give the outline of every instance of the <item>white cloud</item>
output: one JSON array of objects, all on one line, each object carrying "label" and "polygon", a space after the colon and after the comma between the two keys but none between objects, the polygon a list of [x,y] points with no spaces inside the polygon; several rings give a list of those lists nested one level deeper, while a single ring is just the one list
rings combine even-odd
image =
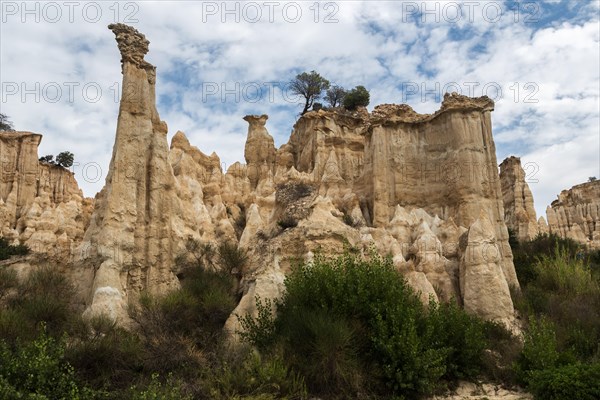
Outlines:
[{"label": "white cloud", "polygon": [[[340,2],[319,3],[319,22],[315,22],[314,2],[299,2],[303,15],[296,24],[286,21],[294,13],[283,14],[283,1],[275,10],[273,23],[268,21],[268,10],[263,6],[261,23],[247,22],[254,14],[240,15],[240,23],[234,21],[235,15],[206,14],[211,4],[221,8],[222,2],[158,2],[118,3],[120,21],[134,11],[135,26],[152,41],[147,59],[158,67],[159,112],[169,126],[169,135],[183,129],[192,143],[208,154],[215,150],[226,165],[243,159],[243,145],[248,125],[241,118],[248,113],[271,115],[267,126],[279,146],[286,141],[300,107],[288,103],[278,94],[272,103],[266,97],[255,103],[227,98],[224,104],[214,97],[205,102],[201,84],[209,82],[226,85],[288,81],[296,72],[315,69],[335,83],[348,87],[362,84],[371,90],[372,105],[403,102],[402,82],[413,82],[430,90],[456,81],[466,95],[469,82],[478,82],[473,95],[481,95],[484,86],[503,88],[493,118],[499,160],[511,153],[539,166],[539,182],[531,184],[538,213],[562,190],[600,174],[599,61],[598,2],[592,2],[578,9],[566,1],[563,12],[552,15],[554,4],[537,3],[539,10],[519,9],[519,14],[505,10],[496,21],[493,17],[499,1],[478,2],[469,16],[465,11],[454,24],[443,20],[453,16],[447,2],[429,3],[430,10],[438,4],[438,15],[427,14],[422,22],[409,6],[421,7],[423,2],[364,1]],[[61,20],[52,24],[42,15],[39,24],[20,10],[13,16],[9,3],[21,8],[23,3],[3,1],[0,31],[0,76],[3,86],[18,84],[17,95],[2,94],[1,110],[12,118],[17,128],[45,134],[39,153],[48,154],[70,149],[81,164],[75,172],[86,195],[92,195],[103,186],[104,180],[83,179],[83,165],[96,163],[106,170],[111,154],[118,108],[114,93],[121,81],[119,54],[112,34],[105,27],[115,19],[114,2],[101,3],[101,20],[93,24],[81,14],[85,6],[93,10],[93,2],[81,2],[70,23],[65,6]],[[406,99],[419,112],[431,112],[439,107],[432,95],[422,100],[420,93]],[[22,100],[22,83],[30,90],[37,83],[48,90],[38,103],[30,93]],[[59,102],[51,103],[53,81],[64,90]],[[76,84],[73,102],[67,97],[69,81]],[[247,8],[249,2],[228,2],[228,7]],[[338,23],[324,23],[325,17],[333,11]],[[103,91],[97,102],[93,98],[95,86]],[[525,22],[533,17],[543,21],[543,25]],[[91,166],[87,172],[93,179],[95,171]],[[81,92],[87,83],[88,93]]]}]

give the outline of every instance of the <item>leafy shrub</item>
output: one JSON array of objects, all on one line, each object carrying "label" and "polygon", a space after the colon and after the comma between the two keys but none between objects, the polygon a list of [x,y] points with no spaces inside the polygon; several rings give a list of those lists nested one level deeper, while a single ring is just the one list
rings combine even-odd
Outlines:
[{"label": "leafy shrub", "polygon": [[538,319],[532,318],[528,329],[525,333],[523,351],[515,367],[519,375],[520,380],[525,383],[529,382],[532,371],[550,369],[556,367],[559,361],[559,355],[557,342],[553,324],[545,318]]},{"label": "leafy shrub", "polygon": [[429,322],[433,328],[431,335],[434,341],[432,345],[447,349],[446,362],[446,371],[444,377],[449,380],[475,378],[481,370],[483,352],[487,344],[483,322],[477,318],[466,313],[454,303],[441,304],[432,301],[429,306]]},{"label": "leafy shrub", "polygon": [[543,255],[534,266],[536,274],[536,286],[548,292],[556,292],[566,296],[570,296],[596,292],[600,291],[600,285],[592,278],[591,271],[583,262],[581,259],[574,257],[568,253],[568,250],[556,248],[554,256]]},{"label": "leafy shrub", "polygon": [[348,213],[344,213],[343,218],[343,222],[347,225],[351,227],[357,227],[358,225],[357,221],[355,221],[353,217],[349,214]]},{"label": "leafy shrub", "polygon": [[64,354],[65,349],[63,341],[58,341],[47,335],[43,327],[35,341],[24,343],[18,343],[15,349],[11,350],[4,341],[0,341],[0,393],[11,394],[9,398],[62,399],[66,400],[91,398],[91,393],[86,389],[82,389],[76,382],[73,368],[65,361]]},{"label": "leafy shrub", "polygon": [[567,254],[572,259],[582,252],[581,245],[571,239],[564,239],[555,234],[540,234],[533,240],[519,243],[515,238],[513,233],[510,242],[513,254],[515,267],[519,281],[522,285],[526,285],[536,279],[536,273],[534,267],[542,256],[553,257],[559,248]]},{"label": "leafy shrub", "polygon": [[600,398],[600,363],[597,362],[592,364],[587,364],[579,363],[541,370],[533,371],[529,379],[529,388],[534,395],[536,400],[563,400],[567,399],[588,400],[595,400]]},{"label": "leafy shrub", "polygon": [[242,337],[264,349],[282,348],[284,357],[293,369],[302,373],[311,392],[336,395],[346,398],[362,393],[381,393],[412,396],[430,392],[440,385],[440,379],[477,375],[484,344],[483,325],[453,305],[432,305],[427,309],[407,285],[390,260],[374,255],[368,261],[346,254],[335,259],[328,260],[319,255],[313,263],[295,266],[285,280],[286,292],[277,305],[277,317],[273,320],[270,316],[270,308],[259,302],[259,318],[253,324],[242,318],[242,326],[248,330]]},{"label": "leafy shrub", "polygon": [[537,399],[587,399],[598,398],[598,360],[600,356],[600,315],[597,311],[600,307],[600,252],[587,250],[572,240],[552,235],[540,235],[530,242],[515,243],[511,242],[517,274],[522,286],[522,295],[516,297],[515,305],[523,314],[528,315],[529,325],[526,330],[523,349],[513,367],[520,383],[526,383]]},{"label": "leafy shrub", "polygon": [[278,203],[286,206],[303,198],[311,195],[315,190],[313,186],[300,182],[300,183],[290,182],[277,185],[276,198]]},{"label": "leafy shrub", "polygon": [[264,304],[261,298],[257,295],[256,300],[257,316],[248,315],[238,316],[239,321],[242,329],[239,333],[241,338],[245,341],[262,350],[268,349],[275,339],[275,318],[273,308],[273,303],[271,299],[265,299]]},{"label": "leafy shrub", "polygon": [[12,290],[12,294],[6,298],[5,309],[0,312],[0,337],[12,344],[18,337],[22,340],[33,340],[36,336],[36,329],[40,322],[44,322],[49,334],[59,337],[64,331],[68,329],[73,319],[74,311],[70,302],[74,294],[74,290],[67,278],[56,270],[45,267],[31,272],[26,280],[22,283],[17,283],[14,276],[10,277],[10,273],[6,272],[2,273],[10,280],[3,284],[3,294],[7,294],[6,285],[11,286],[8,290]]},{"label": "leafy shrub", "polygon": [[245,230],[246,224],[247,215],[245,207],[243,204],[238,204],[240,211],[236,218],[234,220],[234,228],[236,232],[238,239],[240,238],[244,230]]},{"label": "leafy shrub", "polygon": [[101,315],[88,319],[81,319],[74,324],[70,337],[69,344],[66,348],[65,358],[74,368],[78,379],[97,389],[109,388],[113,389],[125,389],[129,387],[131,381],[135,378],[142,366],[142,348],[140,340],[137,336],[115,325],[114,321],[105,316]]},{"label": "leafy shrub", "polygon": [[22,244],[16,245],[11,245],[9,241],[6,238],[0,237],[0,260],[4,260],[16,255],[20,256],[29,254],[30,250],[28,246]]},{"label": "leafy shrub", "polygon": [[600,307],[600,283],[584,260],[579,257],[570,255],[567,250],[556,250],[553,257],[542,255],[533,268],[536,278],[523,288],[524,301],[519,301],[515,303],[524,313],[532,313],[537,316],[545,316],[554,326],[558,347],[561,352],[569,352],[580,360],[585,361],[600,355],[600,349],[597,345],[600,341],[600,316],[597,311]]}]

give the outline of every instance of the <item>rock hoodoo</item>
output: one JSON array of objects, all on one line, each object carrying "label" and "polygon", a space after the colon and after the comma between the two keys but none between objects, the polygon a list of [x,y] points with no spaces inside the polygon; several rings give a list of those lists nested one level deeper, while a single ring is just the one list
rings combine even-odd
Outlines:
[{"label": "rock hoodoo", "polygon": [[500,178],[504,207],[504,216],[507,227],[513,231],[519,241],[526,241],[534,239],[540,233],[547,233],[548,229],[545,221],[542,216],[537,221],[534,205],[533,197],[525,178],[525,173],[521,165],[520,158],[512,156],[505,159],[500,165]]},{"label": "rock hoodoo", "polygon": [[155,104],[155,68],[143,59],[149,43],[144,36],[132,28],[122,24],[113,24],[108,27],[114,32],[122,58],[123,94],[120,105],[114,149],[105,186],[97,196],[95,209],[81,247],[81,258],[89,262],[94,269],[91,305],[86,312],[93,313],[105,312],[115,318],[125,316],[125,308],[130,296],[145,290],[155,293],[163,293],[179,286],[173,267],[174,255],[171,230],[171,223],[176,196],[174,175],[168,161],[167,124],[160,120]]},{"label": "rock hoodoo", "polygon": [[[282,293],[284,277],[294,259],[311,259],[317,251],[333,255],[349,248],[366,254],[374,246],[381,254],[393,257],[394,264],[423,298],[458,302],[471,312],[498,321],[511,322],[514,313],[509,288],[518,286],[509,244],[491,125],[492,100],[486,97],[470,98],[456,94],[446,95],[439,111],[430,115],[419,114],[406,105],[378,105],[371,114],[363,108],[353,112],[334,110],[309,111],[296,122],[288,142],[277,149],[266,127],[267,115],[244,117],[249,125],[245,154],[246,164],[235,163],[224,172],[217,154],[207,155],[190,144],[184,133],[177,132],[167,147],[167,125],[160,120],[155,104],[155,68],[143,59],[149,47],[146,38],[134,29],[121,24],[111,25],[121,52],[124,91],[120,106],[115,143],[105,188],[97,195],[93,215],[77,251],[78,259],[95,276],[90,284],[87,314],[106,312],[115,319],[127,319],[126,306],[141,292],[163,293],[178,286],[176,258],[190,238],[204,244],[233,243],[248,253],[249,261],[240,275],[241,302],[225,326],[233,332],[238,325],[236,314],[254,311],[254,296],[277,297]],[[3,182],[2,195],[6,204],[25,204],[17,192],[5,199],[13,190]]]},{"label": "rock hoodoo", "polygon": [[546,210],[549,228],[550,232],[555,233],[562,237],[572,239],[595,248],[600,248],[600,181],[597,180],[573,186],[570,190],[563,190],[558,197]]}]

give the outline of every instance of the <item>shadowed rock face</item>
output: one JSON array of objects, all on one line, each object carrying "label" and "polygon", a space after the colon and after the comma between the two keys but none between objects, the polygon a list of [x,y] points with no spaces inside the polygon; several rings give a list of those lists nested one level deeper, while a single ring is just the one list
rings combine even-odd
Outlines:
[{"label": "shadowed rock face", "polygon": [[562,191],[557,198],[546,210],[548,223],[550,232],[555,233],[564,238],[570,238],[594,248],[600,248],[600,181],[594,181],[573,186],[571,189]]},{"label": "shadowed rock face", "polygon": [[513,231],[519,241],[526,241],[534,239],[540,233],[547,233],[548,229],[544,219],[541,216],[539,222],[536,218],[533,197],[525,178],[525,173],[521,165],[520,158],[512,156],[505,159],[500,165],[500,178],[505,214],[504,214],[507,227]]},{"label": "shadowed rock face", "polygon": [[207,155],[190,144],[182,131],[174,135],[169,149],[166,138],[167,126],[160,119],[155,106],[155,68],[143,59],[148,50],[148,40],[134,29],[120,24],[111,25],[121,52],[124,94],[121,100],[114,149],[105,186],[97,196],[94,212],[77,256],[94,274],[86,314],[104,313],[127,323],[126,305],[144,290],[159,294],[178,287],[174,258],[182,253],[188,237],[203,244],[234,243],[248,254],[250,260],[239,272],[241,302],[225,326],[232,333],[238,328],[236,314],[255,313],[254,297],[274,298],[282,294],[284,277],[294,259],[311,260],[315,252],[334,255],[350,247],[366,255],[374,246],[381,254],[393,256],[393,263],[425,300],[456,301],[472,313],[509,323],[514,315],[508,287],[517,285],[505,222],[490,116],[494,106],[491,99],[446,95],[439,111],[430,115],[420,115],[406,105],[380,105],[371,114],[363,107],[356,111],[322,110],[305,113],[296,123],[288,142],[277,149],[266,127],[267,115],[244,117],[249,124],[245,154],[246,164],[234,163],[224,173],[217,154]]}]

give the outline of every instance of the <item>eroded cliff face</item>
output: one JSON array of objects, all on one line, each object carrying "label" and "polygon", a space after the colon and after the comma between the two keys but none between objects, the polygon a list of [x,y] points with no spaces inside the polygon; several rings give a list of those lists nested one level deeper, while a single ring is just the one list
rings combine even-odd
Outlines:
[{"label": "eroded cliff face", "polygon": [[[270,192],[255,193],[240,245],[269,267],[270,282],[277,282],[275,273],[286,272],[289,258],[300,257],[308,259],[318,250],[328,254],[340,253],[347,244],[366,253],[372,245],[381,253],[391,255],[397,268],[405,274],[409,283],[420,292],[424,301],[431,297],[446,301],[456,300],[467,309],[486,318],[507,321],[512,318],[513,310],[509,287],[518,287],[508,240],[490,120],[493,102],[487,98],[473,99],[456,95],[447,95],[439,111],[432,115],[419,115],[406,105],[380,105],[370,114],[364,109],[354,113],[322,110],[305,114],[296,124],[289,141],[276,152],[276,176],[261,175],[257,187],[271,188],[274,180],[275,203],[266,201]],[[257,290],[263,286],[258,277],[237,312],[247,311]],[[277,228],[283,222],[287,229]]]},{"label": "eroded cliff face", "polygon": [[600,181],[594,181],[573,186],[571,189],[562,191],[557,198],[546,210],[549,228],[550,232],[555,233],[564,238],[570,238],[589,246],[593,248],[600,248]]},{"label": "eroded cliff face", "polygon": [[534,239],[539,233],[548,233],[548,228],[546,222],[542,216],[537,221],[533,197],[525,178],[525,173],[521,165],[520,158],[512,156],[505,159],[500,165],[500,178],[504,207],[506,226],[513,231],[519,241],[528,241]]},{"label": "eroded cliff face", "polygon": [[38,147],[42,139],[42,135],[29,132],[1,132],[0,137],[0,223],[1,235],[16,243],[26,244],[36,253],[43,254],[54,261],[69,262],[88,225],[93,204],[92,199],[84,199],[72,172],[64,168],[38,161]]},{"label": "eroded cliff face", "polygon": [[[248,123],[248,137],[245,147],[246,164],[235,163],[224,172],[217,154],[208,155],[191,145],[183,132],[177,132],[167,147],[167,125],[159,119],[155,104],[155,68],[142,59],[148,50],[147,38],[132,28],[118,23],[109,27],[115,34],[122,57],[123,87],[114,150],[105,187],[97,196],[91,220],[76,254],[78,261],[93,274],[86,315],[104,313],[126,324],[128,303],[135,300],[142,291],[161,294],[178,287],[176,257],[181,255],[189,238],[203,244],[234,243],[249,255],[249,263],[239,272],[241,302],[227,322],[226,329],[233,333],[239,328],[237,315],[255,312],[255,295],[270,299],[281,295],[285,275],[294,259],[311,260],[317,251],[333,256],[349,248],[367,255],[374,246],[382,255],[388,255],[425,302],[432,298],[442,301],[456,301],[471,312],[489,319],[510,323],[514,313],[509,287],[518,287],[508,240],[490,118],[494,105],[488,97],[474,98],[447,94],[438,113],[421,116],[406,105],[380,105],[370,114],[365,108],[352,112],[337,110],[308,112],[297,121],[288,142],[277,149],[268,131],[266,115],[243,117]],[[7,204],[24,203],[16,191]],[[10,185],[2,185],[2,194],[15,192]],[[56,200],[62,196],[52,191]]]}]

